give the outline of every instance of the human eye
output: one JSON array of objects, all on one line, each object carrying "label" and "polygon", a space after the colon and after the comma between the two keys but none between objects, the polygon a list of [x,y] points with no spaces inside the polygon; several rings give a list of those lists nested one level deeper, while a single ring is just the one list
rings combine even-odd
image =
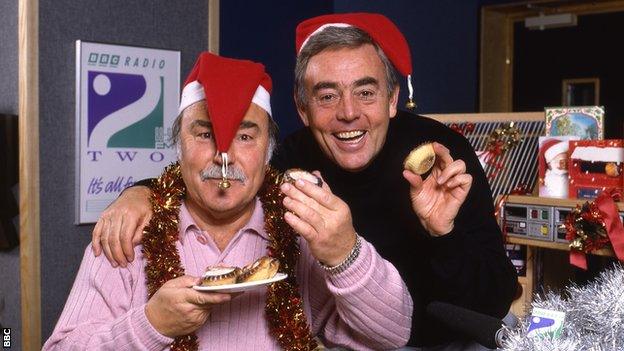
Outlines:
[{"label": "human eye", "polygon": [[321,93],[317,98],[317,100],[321,106],[330,106],[338,102],[339,101],[339,97],[337,94],[333,93]]},{"label": "human eye", "polygon": [[360,100],[365,101],[372,101],[376,98],[377,94],[377,91],[373,89],[363,89],[356,92],[356,95]]},{"label": "human eye", "polygon": [[212,131],[203,131],[196,134],[199,139],[208,140],[212,139],[213,137]]},{"label": "human eye", "polygon": [[253,137],[251,135],[242,133],[238,135],[238,140],[245,142],[254,140],[253,139]]}]

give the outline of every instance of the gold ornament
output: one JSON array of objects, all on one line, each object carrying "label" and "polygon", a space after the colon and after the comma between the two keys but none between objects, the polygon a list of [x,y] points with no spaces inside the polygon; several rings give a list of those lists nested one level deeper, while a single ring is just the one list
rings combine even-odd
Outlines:
[{"label": "gold ornament", "polygon": [[606,175],[612,177],[616,177],[620,175],[620,172],[616,163],[612,162],[610,162],[605,165],[605,171]]},{"label": "gold ornament", "polygon": [[415,109],[417,106],[415,102],[411,99],[406,103],[406,108],[411,109]]},{"label": "gold ornament", "polygon": [[521,142],[522,138],[520,131],[515,125],[513,121],[506,124],[501,127],[496,128],[488,137],[487,144],[487,149],[499,149],[501,153],[507,151]]}]

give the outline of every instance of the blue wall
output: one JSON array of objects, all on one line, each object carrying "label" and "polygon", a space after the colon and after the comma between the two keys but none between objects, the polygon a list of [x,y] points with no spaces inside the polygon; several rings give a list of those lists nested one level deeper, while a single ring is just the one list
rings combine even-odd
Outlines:
[{"label": "blue wall", "polygon": [[297,24],[307,18],[333,12],[333,2],[328,0],[310,1],[257,1],[225,0],[220,2],[220,54],[224,56],[250,59],[264,63],[273,80],[272,108],[282,136],[286,135],[302,126],[296,111],[293,100],[293,75],[295,63],[295,29]]},{"label": "blue wall", "polygon": [[[377,12],[385,15],[393,21],[405,35],[412,51],[413,79],[415,94],[415,99],[418,105],[417,113],[476,112],[477,105],[478,39],[478,2],[474,0],[467,1],[445,0],[427,0],[413,1],[407,0],[383,1],[349,0],[336,0],[335,5],[335,12]],[[403,93],[400,101],[406,101],[406,87],[403,83],[401,87]]]},{"label": "blue wall", "polygon": [[[436,113],[477,112],[478,104],[479,15],[481,5],[510,2],[503,0],[418,0],[371,1],[367,0],[278,1],[251,2],[239,0],[221,1],[220,54],[227,56],[255,59],[264,63],[274,79],[273,109],[283,136],[299,128],[301,124],[297,116],[292,97],[292,85],[295,56],[294,47],[294,34],[297,23],[304,19],[322,14],[349,12],[377,12],[385,15],[395,22],[405,35],[412,50],[415,94],[418,105],[417,113]],[[406,100],[406,84],[402,81],[401,106]]]}]

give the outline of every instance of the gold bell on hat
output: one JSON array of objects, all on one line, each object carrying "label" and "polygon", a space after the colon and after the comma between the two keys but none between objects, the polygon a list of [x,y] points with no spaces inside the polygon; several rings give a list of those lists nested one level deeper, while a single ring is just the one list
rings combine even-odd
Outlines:
[{"label": "gold bell on hat", "polygon": [[415,102],[410,98],[408,102],[406,104],[406,108],[411,109],[415,109],[417,106]]}]

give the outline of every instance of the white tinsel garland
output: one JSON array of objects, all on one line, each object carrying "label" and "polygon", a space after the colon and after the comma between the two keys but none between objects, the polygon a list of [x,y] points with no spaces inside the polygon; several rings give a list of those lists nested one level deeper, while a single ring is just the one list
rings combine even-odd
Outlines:
[{"label": "white tinsel garland", "polygon": [[510,331],[508,339],[505,341],[503,350],[514,351],[624,351],[624,267],[618,264],[601,273],[597,280],[588,285],[581,287],[574,285],[567,288],[562,295],[550,292],[543,296],[537,296],[532,304],[532,308],[541,308],[566,312],[562,333],[559,338],[541,337],[527,337],[528,322],[523,321],[518,328]]}]

